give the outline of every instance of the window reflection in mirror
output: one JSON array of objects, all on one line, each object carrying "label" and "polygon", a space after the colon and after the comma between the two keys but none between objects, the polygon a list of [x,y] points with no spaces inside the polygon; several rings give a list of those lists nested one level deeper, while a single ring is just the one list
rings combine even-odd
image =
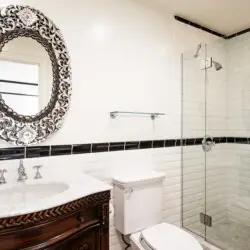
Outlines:
[{"label": "window reflection in mirror", "polygon": [[35,115],[44,108],[46,107],[50,99],[52,88],[52,67],[49,56],[44,47],[35,40],[27,37],[19,37],[7,43],[0,54],[0,94],[6,104],[19,114],[24,115]]}]

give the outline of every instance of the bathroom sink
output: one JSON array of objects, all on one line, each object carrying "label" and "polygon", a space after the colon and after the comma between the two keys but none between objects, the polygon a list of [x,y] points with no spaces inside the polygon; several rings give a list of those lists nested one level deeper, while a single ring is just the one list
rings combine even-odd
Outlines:
[{"label": "bathroom sink", "polygon": [[62,182],[58,182],[54,183],[50,182],[52,183],[33,184],[29,184],[21,183],[20,185],[2,190],[0,191],[1,203],[4,204],[10,204],[14,205],[17,204],[17,205],[23,202],[32,202],[59,194],[65,191],[69,188],[68,184]]},{"label": "bathroom sink", "polygon": [[0,218],[22,215],[44,210],[59,206],[82,198],[86,196],[113,189],[111,186],[95,178],[85,174],[86,173],[74,174],[68,173],[67,176],[58,174],[56,182],[53,175],[45,178],[38,180],[34,179],[30,180],[29,179],[24,182],[20,182],[8,183],[4,185],[0,185]]}]

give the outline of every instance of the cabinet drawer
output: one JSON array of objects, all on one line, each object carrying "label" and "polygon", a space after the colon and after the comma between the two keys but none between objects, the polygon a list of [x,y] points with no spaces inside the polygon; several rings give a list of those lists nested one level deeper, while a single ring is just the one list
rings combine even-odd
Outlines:
[{"label": "cabinet drawer", "polygon": [[44,250],[100,250],[100,227],[98,224],[87,229],[82,230],[62,241],[56,243],[56,245],[48,248],[44,248]]},{"label": "cabinet drawer", "polygon": [[67,217],[63,217],[57,220],[47,222],[38,226],[28,228],[25,230],[16,230],[13,234],[13,232],[0,236],[1,246],[0,250],[10,250],[17,249],[28,250],[41,249],[44,247],[49,246],[53,244],[55,238],[58,240],[64,239],[77,232],[94,224],[98,224],[100,220],[98,216],[96,208],[92,208],[84,209]]}]

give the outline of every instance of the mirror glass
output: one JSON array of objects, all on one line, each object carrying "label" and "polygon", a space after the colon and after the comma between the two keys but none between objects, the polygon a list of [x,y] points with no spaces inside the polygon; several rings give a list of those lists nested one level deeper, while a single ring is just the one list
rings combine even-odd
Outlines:
[{"label": "mirror glass", "polygon": [[7,105],[13,109],[13,111],[21,115],[30,116],[34,116],[47,106],[51,96],[53,80],[52,67],[49,55],[43,46],[35,40],[29,37],[19,37],[10,41],[4,46],[0,55],[0,94],[6,105]]}]

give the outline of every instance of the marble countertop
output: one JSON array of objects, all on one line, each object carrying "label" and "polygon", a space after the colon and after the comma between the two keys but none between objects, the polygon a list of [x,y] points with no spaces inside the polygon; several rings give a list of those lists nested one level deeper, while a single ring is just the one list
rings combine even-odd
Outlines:
[{"label": "marble countertop", "polygon": [[[60,176],[56,179],[45,178],[37,180],[32,179],[21,183],[20,182],[13,185],[10,184],[0,185],[0,218],[9,217],[25,214],[31,213],[48,209],[65,204],[67,203],[81,198],[95,193],[111,190],[113,187],[97,179],[83,173],[79,174],[79,175],[70,177]],[[38,189],[39,193],[32,193],[34,189]],[[30,192],[24,192],[28,187]],[[63,189],[59,192],[57,191],[58,187],[59,188]]]}]

